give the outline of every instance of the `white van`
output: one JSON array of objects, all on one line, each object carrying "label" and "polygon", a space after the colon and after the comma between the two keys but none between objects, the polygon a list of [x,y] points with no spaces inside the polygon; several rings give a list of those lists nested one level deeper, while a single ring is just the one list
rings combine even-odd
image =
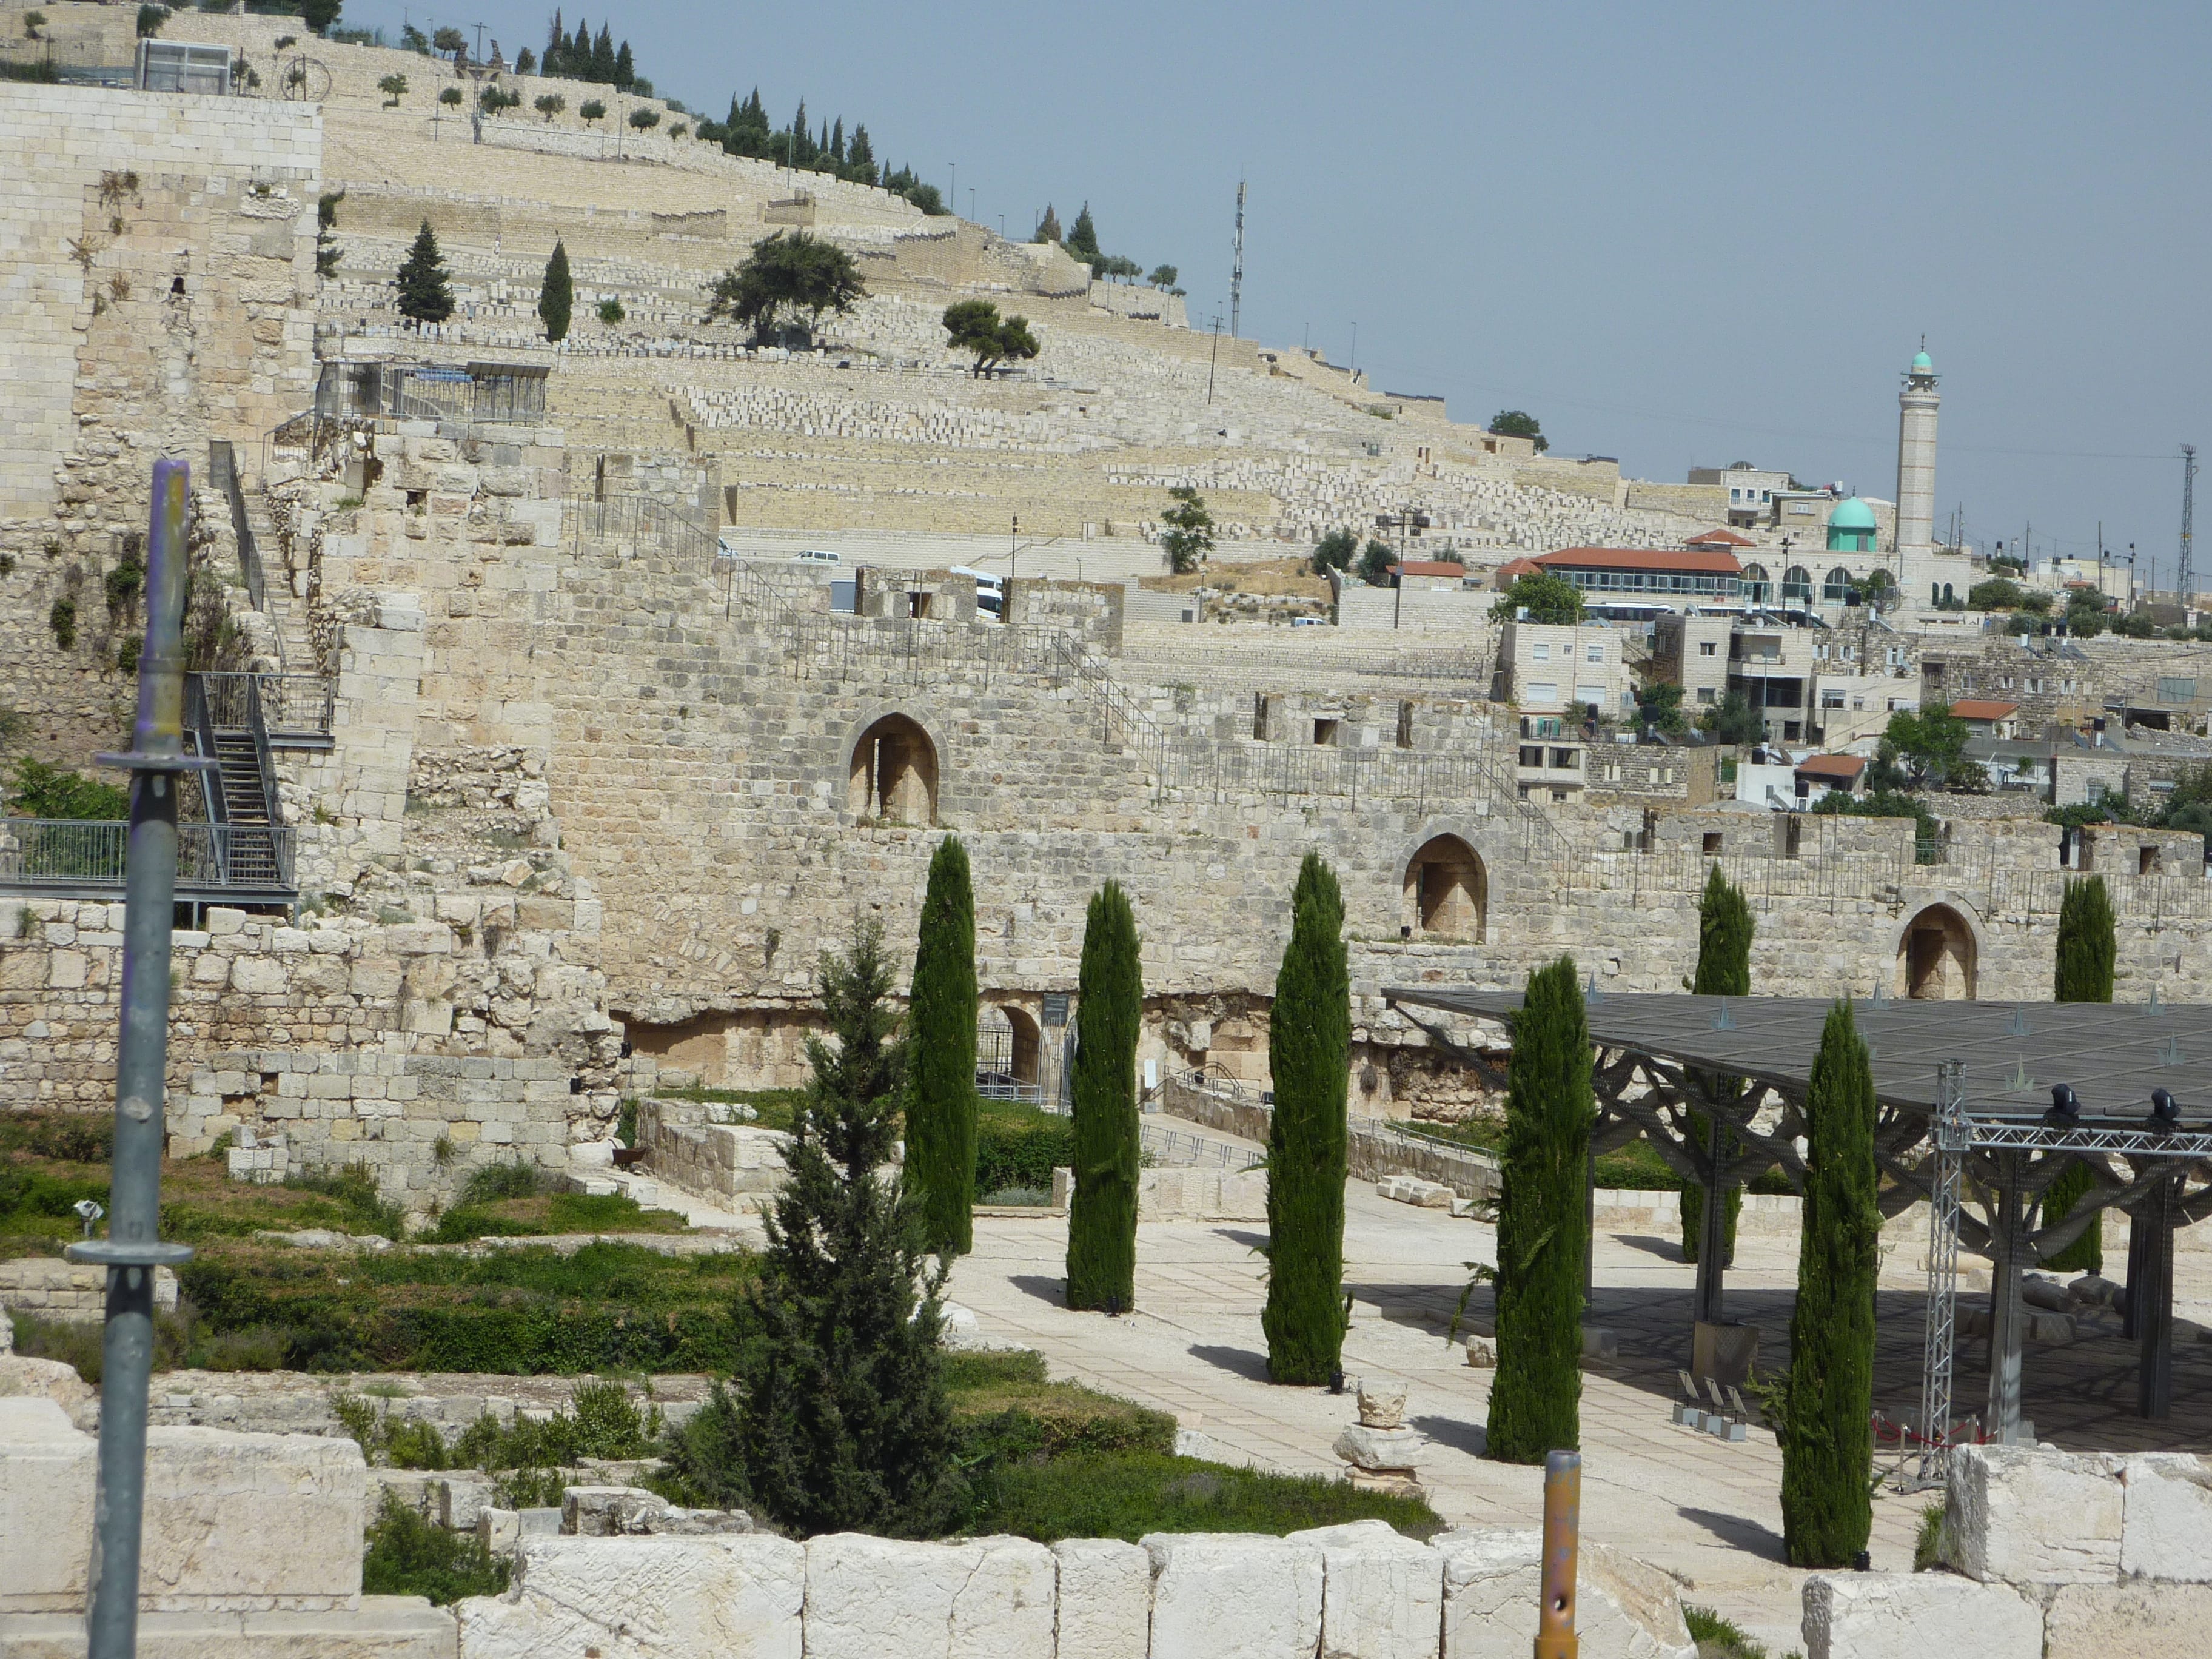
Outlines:
[{"label": "white van", "polygon": [[795,564],[815,565],[842,565],[842,554],[830,550],[805,550],[794,554],[790,562]]},{"label": "white van", "polygon": [[968,567],[951,567],[951,574],[971,578],[975,585],[978,612],[1003,621],[1006,578]]}]

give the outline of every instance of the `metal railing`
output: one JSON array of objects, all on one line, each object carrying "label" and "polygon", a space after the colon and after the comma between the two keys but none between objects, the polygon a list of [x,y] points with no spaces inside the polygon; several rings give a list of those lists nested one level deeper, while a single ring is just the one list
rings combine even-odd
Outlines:
[{"label": "metal railing", "polygon": [[[265,612],[265,578],[256,541],[251,528],[233,444],[227,441],[212,441],[210,445],[210,478],[215,487],[225,495],[230,512],[240,571],[254,610]],[[277,634],[279,659],[283,659],[281,630]]]},{"label": "metal railing", "polygon": [[334,684],[329,678],[319,675],[204,672],[190,677],[198,684],[214,726],[246,729],[252,724],[252,704],[258,703],[264,726],[274,743],[297,737],[328,738],[333,730]]},{"label": "metal railing", "polygon": [[[126,822],[0,818],[0,890],[97,896],[122,894],[125,884],[129,825]],[[233,891],[276,895],[291,890],[295,869],[295,832],[289,827],[195,823],[179,825],[177,885],[180,896],[216,896]]]},{"label": "metal railing", "polygon": [[564,503],[564,513],[574,527],[575,542],[580,547],[585,541],[652,541],[672,558],[706,565],[715,555],[719,544],[714,533],[672,507],[646,496],[621,494],[603,499],[572,498]]}]

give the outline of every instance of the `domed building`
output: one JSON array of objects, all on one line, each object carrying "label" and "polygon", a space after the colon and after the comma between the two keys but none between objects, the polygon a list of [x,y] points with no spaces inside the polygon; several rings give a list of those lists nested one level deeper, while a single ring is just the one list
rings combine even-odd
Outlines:
[{"label": "domed building", "polygon": [[1879,526],[1875,510],[1863,499],[1855,495],[1837,504],[1826,520],[1826,550],[1832,553],[1870,553],[1876,550]]}]

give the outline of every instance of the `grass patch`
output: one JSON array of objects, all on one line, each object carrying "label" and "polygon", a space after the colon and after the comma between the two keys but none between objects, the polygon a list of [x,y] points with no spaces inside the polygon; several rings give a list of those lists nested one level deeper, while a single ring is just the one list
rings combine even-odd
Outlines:
[{"label": "grass patch", "polygon": [[[1680,1189],[1683,1179],[1671,1169],[1648,1140],[1641,1136],[1623,1147],[1599,1157],[1595,1162],[1595,1185],[1600,1188],[1633,1190],[1669,1191]],[[1411,1126],[1419,1135],[1492,1152],[1501,1150],[1505,1133],[1504,1120],[1477,1116],[1453,1123],[1421,1123]],[[1785,1195],[1795,1191],[1783,1170],[1770,1168],[1745,1184],[1747,1192]]]},{"label": "grass patch", "polygon": [[1711,1608],[1684,1603],[1681,1609],[1690,1634],[1698,1645],[1699,1659],[1767,1659],[1767,1649],[1732,1622]]},{"label": "grass patch", "polygon": [[[469,1468],[537,1478],[574,1467],[582,1458],[635,1459],[652,1454],[664,1429],[658,1407],[642,1413],[621,1382],[589,1379],[574,1386],[569,1410],[543,1419],[518,1417],[505,1425],[486,1413],[449,1442],[434,1424],[395,1418],[359,1395],[332,1395],[332,1410],[372,1465],[428,1471]],[[559,1482],[554,1483],[552,1503],[558,1503]]]},{"label": "grass patch", "polygon": [[554,1194],[471,1204],[465,1193],[463,1205],[446,1212],[425,1237],[428,1243],[453,1243],[489,1237],[531,1237],[592,1232],[672,1233],[688,1230],[688,1219],[678,1212],[644,1209],[625,1194],[595,1195],[570,1193]]},{"label": "grass patch", "polygon": [[1945,1504],[1940,1502],[1929,1504],[1922,1511],[1917,1533],[1912,1570],[1917,1572],[1931,1571],[1938,1565],[1942,1551],[1946,1510]]},{"label": "grass patch", "polygon": [[659,1098],[741,1104],[751,1107],[756,1114],[750,1126],[789,1132],[794,1126],[797,1111],[805,1100],[806,1091],[802,1089],[780,1089],[759,1091],[741,1091],[698,1086],[684,1088],[659,1087],[653,1092]]},{"label": "grass patch", "polygon": [[1156,1451],[1097,1452],[1015,1464],[997,1471],[972,1528],[976,1533],[1008,1533],[1048,1543],[1066,1537],[1112,1537],[1134,1541],[1148,1532],[1247,1532],[1276,1535],[1359,1519],[1381,1518],[1407,1536],[1425,1540],[1445,1528],[1442,1519],[1421,1500],[1358,1489],[1340,1480],[1278,1474],[1218,1465]]},{"label": "grass patch", "polygon": [[498,1595],[507,1587],[511,1570],[508,1562],[495,1558],[473,1534],[456,1534],[434,1525],[401,1504],[394,1494],[386,1491],[379,1514],[367,1528],[362,1589],[368,1595],[424,1596],[435,1605],[447,1605],[465,1597]]}]

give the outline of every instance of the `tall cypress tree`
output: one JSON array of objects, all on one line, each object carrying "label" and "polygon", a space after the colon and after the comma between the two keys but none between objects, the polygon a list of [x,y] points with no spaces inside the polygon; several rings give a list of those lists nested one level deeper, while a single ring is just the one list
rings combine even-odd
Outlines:
[{"label": "tall cypress tree", "polygon": [[1496,1297],[1497,1367],[1489,1399],[1487,1455],[1507,1462],[1541,1463],[1548,1450],[1578,1447],[1583,1286],[1589,1241],[1584,1194],[1590,1133],[1593,1121],[1592,1054],[1583,1000],[1571,959],[1563,958],[1529,975],[1522,1012],[1514,1026],[1497,1242]]},{"label": "tall cypress tree", "polygon": [[671,1462],[684,1483],[720,1501],[756,1506],[800,1536],[844,1529],[934,1538],[951,1528],[966,1502],[966,1488],[952,1462],[951,1425],[941,1370],[939,1276],[927,1273],[918,1212],[911,1198],[879,1177],[893,1151],[902,1079],[889,997],[892,981],[878,927],[859,929],[848,957],[823,960],[820,994],[835,1043],[809,1039],[812,1078],[786,1155],[789,1176],[769,1216],[769,1245],[745,1310],[759,1334],[744,1346],[733,1389],[718,1388],[677,1438]]},{"label": "tall cypress tree", "polygon": [[616,54],[609,27],[603,23],[592,44],[588,79],[594,83],[612,85],[616,76]]},{"label": "tall cypress tree", "polygon": [[568,331],[573,304],[573,282],[563,242],[556,237],[556,244],[545,269],[537,311],[545,327],[549,341],[559,343]]},{"label": "tall cypress tree", "polygon": [[[1749,996],[1750,993],[1750,953],[1755,926],[1742,890],[1728,881],[1717,863],[1712,865],[1699,904],[1699,952],[1692,991],[1703,995]],[[1684,1182],[1680,1197],[1681,1240],[1686,1261],[1697,1262],[1702,1240],[1704,1188],[1700,1182]],[[1724,1266],[1732,1260],[1742,1197],[1741,1184],[1731,1183],[1728,1189]],[[1689,1113],[1687,1127],[1700,1146],[1711,1150],[1710,1118],[1695,1111]],[[1735,1151],[1735,1136],[1723,1134],[1723,1156],[1729,1156]],[[1714,1079],[1716,1087],[1740,1088],[1734,1079]]]},{"label": "tall cypress tree", "polygon": [[426,217],[397,276],[400,313],[414,320],[441,323],[451,317],[455,306],[436,240]]},{"label": "tall cypress tree", "polygon": [[1268,1170],[1269,1281],[1263,1317],[1271,1382],[1326,1385],[1340,1367],[1343,1332],[1341,1305],[1350,1014],[1347,952],[1342,938],[1343,905],[1337,878],[1316,852],[1304,856],[1292,896],[1292,932],[1281,962],[1269,1024],[1269,1055],[1274,1096]]},{"label": "tall cypress tree", "polygon": [[1130,902],[1118,884],[1109,881],[1090,902],[1079,968],[1076,1052],[1072,1075],[1074,1183],[1069,1217],[1066,1293],[1069,1308],[1121,1311],[1133,1310],[1139,1131],[1135,1068],[1142,998],[1139,939]]},{"label": "tall cypress tree", "polygon": [[932,856],[909,1000],[906,1091],[906,1180],[918,1197],[928,1248],[950,1256],[971,1250],[977,1127],[976,1064],[978,1003],[974,905],[969,856],[957,836],[947,836]]},{"label": "tall cypress tree", "polygon": [[[2115,915],[2101,874],[2069,881],[2063,896],[2055,961],[2054,1001],[2111,1003],[2117,951]],[[2087,1166],[2075,1159],[2045,1188],[2041,1216],[2045,1227],[2061,1222],[2095,1185]],[[2094,1222],[2079,1238],[2043,1264],[2055,1271],[2100,1273],[2103,1266],[2100,1224]]]},{"label": "tall cypress tree", "polygon": [[1808,1150],[1797,1291],[1790,1331],[1790,1368],[1784,1388],[1782,1505],[1790,1564],[1801,1568],[1846,1568],[1866,1546],[1870,1531],[1871,1411],[1875,1289],[1880,1227],[1874,1143],[1875,1099],[1869,1054],[1847,1002],[1831,1009],[1808,1083],[1806,1109]]},{"label": "tall cypress tree", "polygon": [[618,89],[627,91],[632,88],[635,82],[633,54],[629,42],[625,39],[617,50],[613,68],[613,83]]}]

